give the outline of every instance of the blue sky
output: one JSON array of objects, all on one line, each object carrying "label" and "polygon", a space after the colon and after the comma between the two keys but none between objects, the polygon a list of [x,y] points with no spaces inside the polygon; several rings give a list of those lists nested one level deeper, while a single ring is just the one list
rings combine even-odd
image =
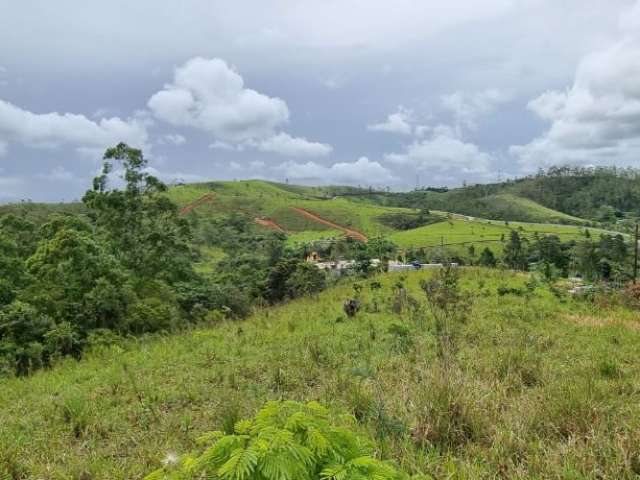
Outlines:
[{"label": "blue sky", "polygon": [[145,149],[152,172],[169,182],[215,179],[263,178],[294,183],[372,185],[403,189],[421,185],[456,185],[521,175],[555,164],[639,166],[640,133],[640,2],[625,0],[514,0],[384,1],[380,0],[166,1],[0,1],[0,201],[35,200],[72,200],[80,197],[99,168],[103,149],[120,141]]}]

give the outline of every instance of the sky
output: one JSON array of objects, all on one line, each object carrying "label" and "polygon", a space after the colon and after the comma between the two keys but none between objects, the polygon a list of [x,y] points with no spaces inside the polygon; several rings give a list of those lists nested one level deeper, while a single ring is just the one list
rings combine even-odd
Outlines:
[{"label": "sky", "polygon": [[122,141],[145,152],[150,172],[169,183],[255,178],[311,185],[344,184],[407,190],[420,186],[456,186],[465,183],[488,182],[530,174],[554,164],[640,166],[640,0],[629,0],[299,0],[151,0],[92,2],[77,0],[0,0],[0,201],[70,201],[80,198],[101,166],[103,150]]}]

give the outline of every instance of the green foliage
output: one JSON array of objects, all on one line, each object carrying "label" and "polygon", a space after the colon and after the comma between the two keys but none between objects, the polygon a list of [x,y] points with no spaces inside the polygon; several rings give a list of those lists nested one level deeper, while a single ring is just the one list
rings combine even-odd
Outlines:
[{"label": "green foliage", "polygon": [[492,250],[487,247],[485,247],[482,251],[478,260],[478,264],[482,266],[491,267],[495,267],[497,263],[495,256]]},{"label": "green foliage", "polygon": [[[172,285],[178,282],[195,281],[197,277],[192,268],[190,225],[179,216],[177,208],[164,194],[167,187],[144,171],[147,164],[140,151],[121,144],[105,151],[103,173],[94,180],[93,188],[84,196],[87,218],[55,210],[46,218],[30,215],[30,209],[12,208],[11,213],[0,218],[0,360],[4,374],[13,367],[14,373],[25,374],[59,356],[70,355],[79,357],[89,335],[94,330],[110,329],[125,333],[141,333],[173,328],[182,321],[183,316],[177,303]],[[109,188],[108,181],[115,174],[113,161],[122,163],[123,190]]]},{"label": "green foliage", "polygon": [[416,213],[406,213],[402,212],[398,213],[389,213],[382,215],[378,218],[380,222],[396,230],[409,230],[441,221],[441,216],[431,214],[428,209],[423,209]]},{"label": "green foliage", "polygon": [[[141,151],[121,144],[106,151],[104,157],[105,161],[101,175],[94,179],[93,189],[88,191],[83,199],[101,235],[124,268],[134,272],[142,278],[161,278],[171,282],[187,279],[193,275],[190,263],[190,251],[188,242],[191,234],[188,222],[179,216],[177,206],[163,194],[167,189],[166,185],[145,171],[147,162]],[[126,184],[124,190],[108,189],[109,178],[114,172],[114,161],[122,162],[122,178]]]},{"label": "green foliage", "polygon": [[526,252],[526,248],[523,244],[523,242],[518,232],[512,229],[509,240],[504,249],[504,261],[507,266],[515,270],[526,270],[528,265]]},{"label": "green foliage", "polygon": [[233,433],[212,432],[201,437],[199,442],[203,448],[199,453],[183,457],[176,466],[166,467],[147,476],[145,480],[157,480],[211,478],[242,480],[334,480],[348,479],[396,480],[409,478],[390,464],[376,459],[371,445],[360,438],[348,428],[334,424],[331,420],[328,410],[314,402],[306,404],[289,401],[285,402],[269,402],[250,420],[236,422]]},{"label": "green foliage", "polygon": [[[0,379],[0,464],[16,478],[142,478],[164,461],[169,466],[184,453],[194,452],[197,458],[214,440],[199,449],[194,442],[205,432],[218,429],[232,435],[239,419],[251,417],[265,402],[280,398],[322,402],[333,412],[350,412],[359,420],[354,429],[371,439],[377,458],[392,459],[410,474],[422,472],[429,478],[566,478],[568,465],[576,478],[633,479],[640,419],[638,349],[638,308],[609,290],[589,303],[566,294],[561,301],[547,287],[529,290],[527,273],[470,267],[458,270],[458,294],[470,306],[465,319],[457,324],[455,349],[450,362],[440,356],[433,312],[418,283],[437,276],[434,270],[381,275],[360,283],[361,310],[352,321],[341,311],[345,299],[353,296],[352,278],[318,295],[267,308],[257,308],[244,321],[223,321],[168,335],[100,338],[104,331],[91,331],[81,361],[62,361],[32,377]],[[420,315],[394,314],[390,299],[400,280],[405,293],[418,301]],[[525,293],[498,295],[500,285]],[[368,308],[375,295],[382,299],[377,312]],[[566,281],[556,286],[566,292]]]},{"label": "green foliage", "polygon": [[265,290],[265,298],[271,302],[275,303],[286,299],[290,299],[305,295],[316,293],[324,289],[326,283],[325,274],[314,265],[306,262],[294,259],[283,260],[276,264],[270,272],[266,281]]}]

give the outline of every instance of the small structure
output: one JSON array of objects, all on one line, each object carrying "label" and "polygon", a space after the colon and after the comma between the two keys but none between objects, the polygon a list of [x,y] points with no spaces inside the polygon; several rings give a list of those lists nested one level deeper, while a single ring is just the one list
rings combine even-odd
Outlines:
[{"label": "small structure", "polygon": [[[423,264],[418,262],[414,262],[406,264],[399,262],[389,262],[389,266],[388,271],[391,272],[406,271],[426,269],[436,269],[445,267],[445,264],[439,263],[431,263]],[[456,267],[459,265],[456,263],[450,263],[446,266]]]},{"label": "small structure", "polygon": [[313,251],[307,255],[306,260],[307,262],[316,263],[320,262],[320,260],[321,260],[319,255],[317,252]]}]

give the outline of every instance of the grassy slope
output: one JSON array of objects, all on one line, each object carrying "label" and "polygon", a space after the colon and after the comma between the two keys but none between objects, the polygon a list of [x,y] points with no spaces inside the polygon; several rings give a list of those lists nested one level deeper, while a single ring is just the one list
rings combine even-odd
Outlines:
[{"label": "grassy slope", "polygon": [[[13,468],[17,478],[139,479],[169,454],[189,451],[200,434],[252,412],[268,399],[318,400],[338,410],[361,416],[360,428],[375,437],[379,452],[400,462],[405,469],[433,474],[439,478],[633,478],[631,467],[638,469],[640,434],[640,365],[636,360],[640,333],[637,315],[624,309],[558,300],[541,286],[531,297],[496,296],[498,285],[522,286],[527,277],[508,272],[465,269],[463,287],[473,301],[472,313],[462,332],[456,364],[445,370],[435,352],[432,320],[423,313],[400,316],[390,313],[388,301],[382,300],[382,313],[361,312],[356,319],[342,320],[341,304],[351,293],[350,286],[334,288],[313,299],[304,299],[284,306],[260,311],[242,323],[227,323],[167,337],[146,338],[89,354],[82,362],[66,361],[50,371],[42,371],[29,378],[0,382],[0,462]],[[417,283],[426,274],[418,272],[406,275],[409,291],[421,300]],[[388,298],[400,276],[384,276],[380,298]],[[442,445],[452,440],[452,449],[416,446],[415,441],[421,438]],[[407,334],[391,334],[393,323],[405,325]],[[371,291],[364,289],[365,305],[372,305]]]},{"label": "grassy slope", "polygon": [[[445,221],[407,231],[394,233],[389,237],[402,248],[417,247],[433,247],[438,246],[443,242],[453,248],[468,248],[472,243],[478,252],[478,248],[489,247],[495,251],[500,251],[502,247],[501,239],[503,235],[508,240],[511,230],[516,229],[522,235],[530,237],[537,232],[541,234],[551,234],[558,235],[564,241],[583,238],[584,227],[570,225],[542,224],[518,222],[508,222],[494,221],[474,218],[469,220],[455,217]],[[606,232],[604,230],[588,228],[594,236]]]},{"label": "grassy slope", "polygon": [[361,202],[356,202],[341,198],[323,200],[318,198],[325,190],[289,185],[282,185],[261,181],[240,181],[236,182],[213,182],[206,184],[196,184],[173,187],[168,195],[180,205],[185,205],[196,200],[206,193],[215,192],[215,202],[197,207],[200,214],[218,215],[239,212],[258,217],[267,217],[275,221],[286,230],[294,233],[305,232],[305,238],[313,239],[313,232],[324,232],[317,234],[316,238],[326,237],[330,227],[312,221],[292,211],[290,207],[301,207],[340,225],[362,231],[366,236],[374,236],[392,232],[392,230],[377,221],[377,217],[386,213],[401,212],[408,212],[412,210],[383,207]]},{"label": "grassy slope", "polygon": [[526,218],[528,222],[549,223],[568,223],[580,225],[588,222],[586,220],[563,213],[546,207],[529,199],[515,195],[506,193],[491,196],[483,200],[497,213],[493,218]]},{"label": "grassy slope", "polygon": [[[543,223],[556,223],[581,225],[587,223],[586,220],[551,209],[521,195],[510,186],[487,185],[486,191],[480,186],[463,187],[443,192],[425,191],[396,194],[417,207],[425,207],[430,209],[445,210],[455,213],[499,220],[519,221]],[[391,197],[378,199],[383,202],[398,202],[398,198]]]}]

